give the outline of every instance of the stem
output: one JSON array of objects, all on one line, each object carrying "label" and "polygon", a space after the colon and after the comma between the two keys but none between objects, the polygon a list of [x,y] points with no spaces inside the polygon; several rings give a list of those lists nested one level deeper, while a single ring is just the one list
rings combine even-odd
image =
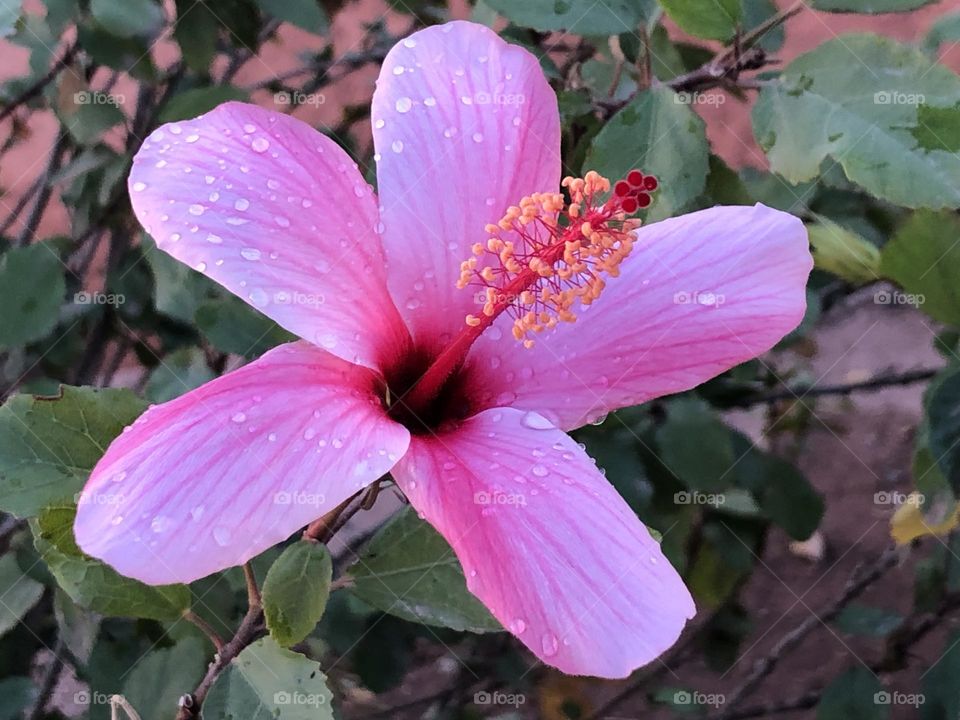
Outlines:
[{"label": "stem", "polygon": [[188,608],[183,614],[183,617],[194,625],[203,632],[212,643],[218,653],[222,651],[224,646],[224,642],[212,627],[201,617]]},{"label": "stem", "polygon": [[248,599],[248,604],[251,609],[259,609],[262,605],[262,598],[251,564],[248,562],[243,565],[243,570],[246,584]]}]

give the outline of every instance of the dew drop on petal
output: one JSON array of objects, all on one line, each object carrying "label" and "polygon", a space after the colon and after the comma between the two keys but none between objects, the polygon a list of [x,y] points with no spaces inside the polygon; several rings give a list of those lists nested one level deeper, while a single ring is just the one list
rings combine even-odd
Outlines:
[{"label": "dew drop on petal", "polygon": [[559,651],[559,642],[557,636],[552,633],[545,633],[541,639],[541,647],[544,657],[552,657]]},{"label": "dew drop on petal", "polygon": [[140,192],[146,189],[147,185],[143,182],[138,181],[134,183],[132,187],[135,192]]},{"label": "dew drop on petal", "polygon": [[395,104],[395,108],[400,114],[405,113],[409,111],[412,106],[412,102],[410,98],[405,96],[398,99]]},{"label": "dew drop on petal", "polygon": [[212,533],[215,541],[220,547],[224,547],[230,544],[232,536],[230,529],[224,526],[217,526]]},{"label": "dew drop on petal", "polygon": [[519,618],[513,620],[510,624],[509,628],[512,633],[516,635],[522,634],[526,629],[526,624],[524,620]]},{"label": "dew drop on petal", "polygon": [[231,417],[231,421],[238,424],[242,423],[246,421],[246,417],[245,413],[241,412],[237,412]]},{"label": "dew drop on petal", "polygon": [[241,249],[240,253],[243,258],[247,260],[254,261],[260,260],[261,256],[261,251],[258,249],[250,247],[246,247]]},{"label": "dew drop on petal", "polygon": [[235,201],[234,205],[235,209],[239,211],[243,211],[247,210],[250,204],[248,200],[244,198],[240,198]]},{"label": "dew drop on petal", "polygon": [[537,430],[546,430],[553,429],[553,425],[548,420],[538,413],[529,410],[522,418],[522,424],[526,427]]},{"label": "dew drop on petal", "polygon": [[404,148],[404,143],[400,140],[394,140],[391,146],[393,152],[397,153],[401,153]]},{"label": "dew drop on petal", "polygon": [[536,476],[541,478],[546,477],[549,473],[548,469],[542,464],[537,464],[532,467],[531,472]]}]

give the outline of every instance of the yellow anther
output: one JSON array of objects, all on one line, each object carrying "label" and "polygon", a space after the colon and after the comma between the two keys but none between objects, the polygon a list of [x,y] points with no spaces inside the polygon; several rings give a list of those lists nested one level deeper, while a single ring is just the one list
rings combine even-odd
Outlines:
[{"label": "yellow anther", "polygon": [[476,315],[468,314],[465,319],[468,326],[474,327],[480,325],[481,321]]}]

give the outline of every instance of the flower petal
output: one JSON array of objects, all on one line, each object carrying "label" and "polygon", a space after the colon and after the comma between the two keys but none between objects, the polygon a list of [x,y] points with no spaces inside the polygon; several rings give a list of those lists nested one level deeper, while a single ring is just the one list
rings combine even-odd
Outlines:
[{"label": "flower petal", "polygon": [[466,368],[466,382],[475,408],[503,405],[538,410],[564,429],[572,429],[620,407],[638,404],[659,396],[687,390],[767,350],[798,325],[806,309],[805,286],[812,264],[805,228],[797,217],[759,205],[752,207],[714,207],[640,228],[635,248],[593,306],[580,309],[576,324],[561,323],[554,331],[543,333],[529,351],[519,346],[510,333],[511,318],[505,315],[476,342]]},{"label": "flower petal", "polygon": [[481,412],[455,430],[436,438],[413,436],[408,452],[392,473],[412,504],[450,543],[465,570],[468,588],[541,660],[567,673],[617,678],[654,659],[672,645],[695,610],[690,594],[647,530],[577,444],[537,413],[497,408]]},{"label": "flower petal", "polygon": [[231,101],[196,119],[164,125],[151,134],[135,158],[129,181],[130,194],[135,214],[163,251],[202,272],[253,305],[288,330],[346,360],[381,369],[404,347],[407,333],[387,291],[383,255],[378,236],[379,222],[376,198],[346,153],[332,141],[296,118]]},{"label": "flower petal", "polygon": [[75,527],[76,539],[84,552],[102,559],[125,575],[153,584],[190,581],[230,566],[241,564],[325,513],[387,471],[408,448],[408,430],[388,419],[374,393],[374,373],[343,361],[302,341],[277,347],[254,362],[167,403],[152,407],[112,443],[91,474],[81,497]]},{"label": "flower petal", "polygon": [[485,225],[500,220],[507,208],[534,191],[557,191],[560,179],[560,134],[557,101],[536,60],[528,51],[504,41],[485,26],[464,22],[455,22],[418,31],[394,47],[384,61],[372,105],[382,219],[385,224],[384,246],[390,266],[389,287],[418,344],[434,351],[444,336],[462,329],[465,315],[477,311],[471,293],[455,289],[461,263],[469,257],[471,244],[486,240]]}]

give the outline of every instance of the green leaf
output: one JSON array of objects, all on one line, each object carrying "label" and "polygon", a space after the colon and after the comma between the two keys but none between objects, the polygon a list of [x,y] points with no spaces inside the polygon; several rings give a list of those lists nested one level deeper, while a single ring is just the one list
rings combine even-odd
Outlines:
[{"label": "green leaf", "polygon": [[614,115],[594,139],[584,165],[585,169],[593,169],[615,182],[636,167],[660,180],[660,189],[654,194],[654,202],[647,214],[647,221],[658,220],[678,214],[704,190],[708,169],[708,146],[702,119],[669,88],[659,87],[641,92],[627,105]]},{"label": "green leaf", "polygon": [[263,587],[263,603],[266,623],[271,635],[281,646],[288,647],[300,642],[312,631],[322,616],[329,597],[332,574],[332,560],[325,546],[316,542],[303,540],[291,544],[273,564],[267,574]]},{"label": "green leaf", "polygon": [[185,694],[192,692],[203,677],[206,668],[209,643],[197,636],[189,636],[170,647],[154,650],[137,662],[124,679],[122,694],[139,714],[142,720],[170,720],[171,709],[177,707],[179,698]]},{"label": "green leaf", "polygon": [[0,0],[0,38],[7,38],[14,34],[18,22],[22,13],[22,0]]},{"label": "green leaf", "polygon": [[325,13],[316,0],[257,0],[257,4],[263,12],[279,20],[288,22],[309,32],[318,34],[325,31],[328,27],[328,19]]},{"label": "green leaf", "polygon": [[462,568],[449,545],[429,524],[419,519],[411,508],[405,508],[377,533],[364,549],[357,564],[348,573],[353,579],[352,592],[374,607],[407,620],[445,627],[476,632],[498,631],[503,629],[478,599],[467,590]]},{"label": "green leaf", "polygon": [[[730,431],[704,401],[690,397],[681,397],[669,402],[667,421],[657,430],[657,441],[662,461],[687,487],[706,492],[718,492],[733,484],[732,470],[736,461],[733,451]],[[697,452],[689,452],[692,442],[696,442]]]},{"label": "green leaf", "polygon": [[150,586],[136,580],[124,577],[107,565],[82,553],[76,544],[73,534],[73,526],[76,510],[75,506],[50,506],[31,522],[36,547],[60,586],[75,602],[83,607],[105,615],[163,620],[174,620],[180,618],[185,610],[189,608],[191,599],[189,588],[183,585]]},{"label": "green leaf", "polygon": [[718,40],[725,40],[733,36],[742,19],[743,11],[740,0],[660,0],[661,5],[669,17],[684,31],[697,37]]},{"label": "green leaf", "polygon": [[843,12],[869,14],[874,14],[908,12],[935,2],[937,0],[813,0],[810,4],[813,9],[831,12]]},{"label": "green leaf", "polygon": [[565,30],[569,32],[584,35],[613,35],[635,30],[645,17],[643,3],[632,0],[606,0],[602,3],[591,0],[524,0],[520,2],[513,0],[485,0],[486,4],[515,24],[543,31]]},{"label": "green leaf", "polygon": [[925,432],[918,434],[918,446],[926,441],[928,451],[956,497],[960,497],[960,369],[955,368],[940,375],[928,388],[924,401],[925,417]]},{"label": "green leaf", "polygon": [[145,409],[145,403],[127,389],[99,389],[62,386],[60,397],[50,398],[17,395],[8,400],[0,409],[0,509],[21,517],[34,515],[51,503],[70,498],[81,489],[89,473],[113,439]]},{"label": "green leaf", "polygon": [[5,634],[18,624],[25,614],[40,600],[44,590],[43,585],[24,574],[18,564],[15,554],[7,554],[0,558],[0,622],[0,636]]},{"label": "green leaf", "polygon": [[960,121],[960,79],[942,65],[934,64],[918,50],[872,34],[848,35],[828,42],[794,60],[785,70],[780,81],[764,86],[753,112],[754,131],[762,148],[767,152],[772,170],[794,183],[816,178],[825,159],[831,158],[842,166],[847,178],[878,197],[906,207],[960,207],[960,157],[945,148],[956,143],[956,133],[933,143],[935,129],[922,123],[934,121],[939,128]]},{"label": "green leaf", "polygon": [[788,462],[777,457],[764,455],[765,479],[762,489],[755,493],[761,509],[771,521],[786,531],[789,536],[796,540],[804,540],[810,537],[819,525],[825,510],[824,499],[795,467]]},{"label": "green leaf", "polygon": [[158,403],[167,402],[212,380],[215,376],[208,366],[203,353],[194,348],[182,348],[165,357],[159,365],[152,372],[145,388],[145,395],[151,402]]},{"label": "green leaf", "polygon": [[326,684],[326,678],[318,664],[301,655],[282,648],[269,636],[250,645],[234,658],[213,685],[204,703],[202,714],[203,720],[236,720],[240,718],[276,718],[280,720],[333,720],[332,696]]},{"label": "green leaf", "polygon": [[855,603],[850,603],[840,612],[835,621],[837,628],[842,632],[853,635],[873,637],[885,637],[897,629],[903,623],[904,617],[898,613],[881,608]]},{"label": "green leaf", "polygon": [[955,680],[960,672],[960,632],[953,632],[946,638],[942,655],[938,656],[936,662],[922,674],[922,704],[920,708],[920,720],[943,720],[960,717],[960,688]]},{"label": "green leaf", "polygon": [[280,344],[291,341],[297,338],[258,311],[235,296],[229,296],[224,298],[207,301],[198,308],[195,319],[197,327],[217,349],[223,352],[239,354],[248,357],[257,357],[267,350]]},{"label": "green leaf", "polygon": [[93,17],[104,30],[120,38],[151,37],[157,34],[164,24],[164,16],[161,6],[152,0],[104,0],[90,0],[90,11]]},{"label": "green leaf", "polygon": [[60,307],[65,295],[64,267],[55,251],[43,242],[9,250],[0,257],[0,306],[3,310],[0,314],[0,349],[14,347],[38,340],[49,334],[56,326]]},{"label": "green leaf", "polygon": [[34,704],[38,691],[36,684],[29,677],[10,676],[0,680],[0,720],[18,720],[24,716],[23,714],[26,709]]},{"label": "green leaf", "polygon": [[239,88],[229,85],[219,85],[215,86],[193,88],[173,96],[160,115],[159,122],[172,122],[196,118],[223,103],[231,101],[249,101],[249,96],[247,92]]},{"label": "green leaf", "polygon": [[955,325],[960,324],[960,223],[953,213],[921,211],[912,216],[883,248],[881,253],[880,272],[901,286],[906,294],[885,293],[882,297],[877,295],[878,302],[894,302],[914,305],[935,319]]},{"label": "green leaf", "polygon": [[960,11],[946,15],[939,19],[932,25],[923,42],[923,46],[926,52],[932,56],[936,55],[941,45],[945,43],[955,43],[960,40]]},{"label": "green leaf", "polygon": [[816,720],[886,720],[890,714],[889,702],[885,704],[875,700],[882,699],[885,692],[878,678],[866,667],[858,666],[848,670],[834,680],[824,691],[817,707]]},{"label": "green leaf", "polygon": [[855,233],[825,218],[820,218],[818,222],[806,226],[816,267],[831,273],[854,284],[867,284],[880,278],[880,252],[876,246]]},{"label": "green leaf", "polygon": [[[211,64],[216,54],[218,37],[221,26],[220,20],[206,2],[196,2],[192,0],[176,0],[177,20],[173,28],[173,35],[180,47],[183,58],[189,68],[194,72],[204,76],[209,74]],[[190,20],[184,21],[188,16]]]},{"label": "green leaf", "polygon": [[203,302],[217,293],[217,286],[212,280],[157,248],[154,241],[145,237],[143,249],[155,281],[155,304],[157,311],[187,324],[193,324],[196,312]]}]

